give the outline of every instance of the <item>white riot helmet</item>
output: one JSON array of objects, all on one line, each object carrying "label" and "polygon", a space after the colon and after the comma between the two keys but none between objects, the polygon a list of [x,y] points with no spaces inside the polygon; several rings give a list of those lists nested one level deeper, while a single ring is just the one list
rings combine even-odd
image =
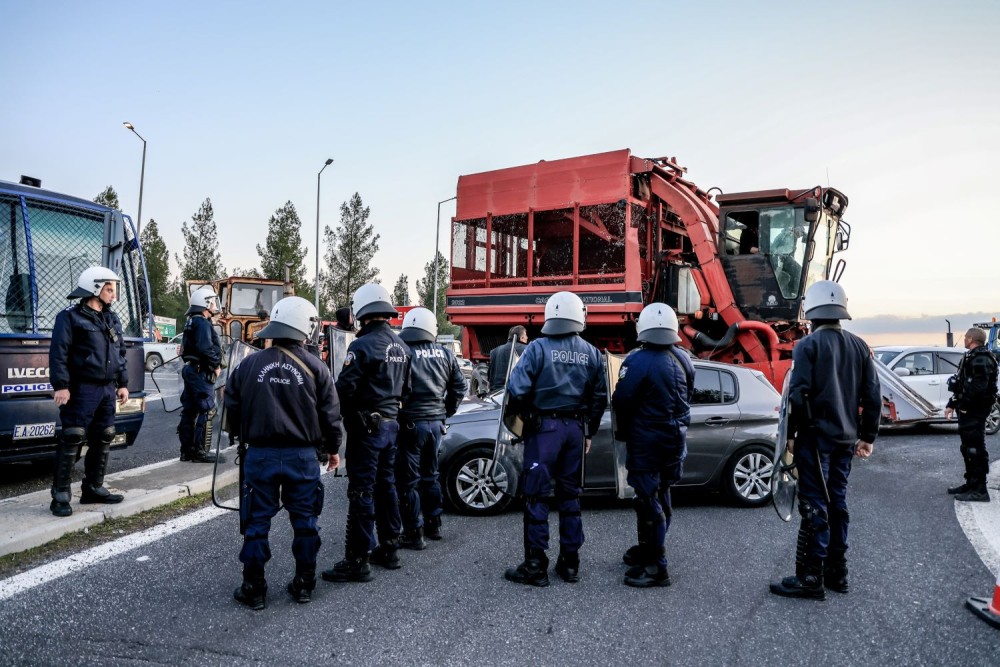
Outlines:
[{"label": "white riot helmet", "polygon": [[71,299],[80,298],[86,298],[99,296],[105,284],[109,282],[119,283],[119,278],[115,272],[105,267],[97,266],[84,270],[79,277],[77,288],[66,297]]},{"label": "white riot helmet", "polygon": [[545,321],[542,328],[542,333],[548,335],[558,335],[582,332],[585,328],[586,316],[586,308],[579,296],[570,292],[562,291],[554,294],[547,300],[544,311]]},{"label": "white riot helmet", "polygon": [[436,317],[433,312],[423,307],[418,307],[412,309],[405,314],[401,331],[398,336],[407,343],[435,342],[438,330]]},{"label": "white riot helmet", "polygon": [[186,314],[200,313],[205,310],[209,310],[213,315],[220,311],[219,296],[211,286],[205,285],[195,290],[191,295],[189,308]]},{"label": "white riot helmet", "polygon": [[835,282],[827,280],[822,280],[811,285],[806,291],[803,304],[804,316],[806,320],[835,320],[852,319],[847,310],[847,296],[842,286]]},{"label": "white riot helmet", "polygon": [[318,313],[314,305],[306,299],[296,296],[289,296],[278,301],[271,310],[269,323],[257,334],[257,338],[268,339],[289,339],[300,341],[312,338],[319,321]]},{"label": "white riot helmet", "polygon": [[352,300],[352,307],[355,320],[360,323],[366,317],[379,315],[387,317],[396,317],[398,314],[391,302],[391,298],[387,290],[380,285],[372,283],[361,286],[354,294]]},{"label": "white riot helmet", "polygon": [[681,340],[678,334],[678,319],[673,309],[664,303],[655,302],[650,304],[643,308],[637,321],[637,340],[642,343],[649,343],[659,345],[665,345],[677,343]]}]

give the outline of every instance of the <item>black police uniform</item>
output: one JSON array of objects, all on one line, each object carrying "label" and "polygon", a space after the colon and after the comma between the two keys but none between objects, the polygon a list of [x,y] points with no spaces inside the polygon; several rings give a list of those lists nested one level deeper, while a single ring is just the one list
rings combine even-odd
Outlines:
[{"label": "black police uniform", "polygon": [[180,442],[180,457],[182,461],[194,461],[211,462],[215,460],[208,452],[209,445],[205,436],[207,421],[215,415],[215,372],[222,364],[222,355],[220,339],[209,320],[199,312],[190,315],[185,323],[181,355],[185,363],[182,373],[184,387],[181,397],[182,410],[177,431]]},{"label": "black police uniform", "polygon": [[[397,491],[399,495],[404,533],[401,546],[418,549],[423,548],[421,530],[426,527],[426,535],[432,539],[440,539],[441,517],[443,506],[438,467],[438,449],[445,430],[445,420],[455,413],[465,393],[466,385],[460,366],[451,351],[434,342],[407,342],[412,353],[410,374],[411,390],[400,413],[400,430],[397,443]],[[400,336],[405,339],[408,330],[404,330]]]},{"label": "black police uniform", "polygon": [[[877,436],[881,413],[881,391],[871,351],[864,341],[833,323],[824,323],[794,347],[789,393],[790,413],[787,438],[794,439],[794,454],[798,476],[800,525],[796,558],[796,575],[772,586],[772,593],[785,594],[789,588],[798,590],[798,597],[824,597],[823,585],[843,593],[848,589],[846,559],[849,516],[846,499],[848,480],[857,440],[873,443]],[[799,587],[807,577],[815,577],[816,585]]]},{"label": "black police uniform", "polygon": [[946,406],[956,410],[961,444],[961,451],[965,466],[965,484],[948,490],[952,493],[959,494],[956,499],[963,500],[989,501],[986,484],[989,467],[989,457],[985,441],[985,422],[997,398],[997,382],[998,372],[997,361],[993,354],[984,344],[966,352],[957,373],[949,382],[949,389],[954,393]]},{"label": "black police uniform", "polygon": [[517,355],[521,355],[526,345],[515,339],[513,342],[509,341],[493,349],[490,353],[489,372],[488,371],[489,379],[490,391],[502,389],[505,385],[507,378],[507,373],[512,351]]},{"label": "black police uniform", "polygon": [[585,438],[597,433],[607,402],[607,382],[600,351],[575,333],[554,335],[532,341],[511,373],[507,386],[509,411],[530,416],[524,434],[523,478],[525,563],[504,573],[509,580],[536,585],[548,585],[546,551],[549,539],[547,496],[555,479],[555,495],[559,510],[560,554],[556,570],[566,581],[576,581],[579,564],[578,552],[584,541],[579,499]]},{"label": "black police uniform", "polygon": [[626,574],[625,584],[641,587],[669,585],[665,541],[672,514],[670,487],[680,481],[686,456],[686,434],[690,421],[690,397],[693,390],[695,371],[687,354],[672,345],[646,345],[630,353],[623,363],[612,399],[619,436],[625,438],[627,453],[626,462],[628,482],[636,494],[634,504],[637,522],[638,545],[627,552],[623,560],[632,567]]},{"label": "black police uniform", "polygon": [[339,453],[342,438],[340,406],[332,377],[326,366],[299,343],[278,339],[270,348],[250,356],[239,365],[228,379],[225,396],[228,424],[240,433],[240,441],[247,446],[242,463],[244,475],[240,508],[241,526],[244,542],[239,558],[244,565],[244,584],[237,592],[237,600],[250,600],[255,608],[264,608],[264,566],[271,557],[268,536],[271,521],[283,503],[293,528],[292,551],[296,561],[296,576],[288,588],[297,601],[306,602],[315,584],[316,557],[321,544],[317,523],[324,501],[324,491],[317,459],[317,450],[331,455]]},{"label": "black police uniform", "polygon": [[[401,522],[395,479],[396,440],[399,428],[397,419],[401,403],[408,391],[411,353],[406,344],[392,331],[385,320],[371,320],[363,326],[351,345],[336,384],[341,401],[347,435],[346,462],[349,507],[346,524],[345,559],[323,573],[323,578],[332,581],[370,581],[369,551],[373,562],[392,569],[399,567],[397,551]],[[374,537],[377,522],[378,540]]]},{"label": "black police uniform", "polygon": [[82,485],[81,503],[114,503],[124,499],[121,495],[109,493],[103,486],[109,451],[116,432],[114,428],[116,389],[127,387],[126,347],[121,323],[117,315],[107,308],[97,311],[82,302],[68,307],[56,316],[49,355],[50,379],[54,390],[69,389],[70,400],[60,408],[61,431],[53,482],[51,511],[61,517],[72,513],[69,504],[71,497],[70,479],[73,466],[85,439],[89,446],[84,465],[85,475]]}]

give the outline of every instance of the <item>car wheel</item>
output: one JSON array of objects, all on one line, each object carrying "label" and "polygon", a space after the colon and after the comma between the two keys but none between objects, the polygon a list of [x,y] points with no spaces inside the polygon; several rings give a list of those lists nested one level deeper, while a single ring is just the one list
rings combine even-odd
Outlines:
[{"label": "car wheel", "polygon": [[509,485],[508,471],[500,464],[495,471],[491,471],[493,464],[493,448],[483,446],[468,449],[457,454],[451,461],[445,476],[445,494],[452,506],[461,513],[472,515],[493,515],[503,511],[512,503],[512,498],[507,492]]},{"label": "car wheel", "polygon": [[159,354],[154,352],[147,355],[145,364],[146,370],[151,372],[163,364],[162,358]]},{"label": "car wheel", "polygon": [[754,444],[742,448],[733,455],[726,467],[724,484],[729,495],[737,504],[747,507],[759,507],[769,502],[771,494],[771,479],[773,472],[773,449],[760,444]]},{"label": "car wheel", "polygon": [[1000,401],[995,402],[991,411],[986,420],[985,433],[988,435],[993,435],[1000,431]]}]

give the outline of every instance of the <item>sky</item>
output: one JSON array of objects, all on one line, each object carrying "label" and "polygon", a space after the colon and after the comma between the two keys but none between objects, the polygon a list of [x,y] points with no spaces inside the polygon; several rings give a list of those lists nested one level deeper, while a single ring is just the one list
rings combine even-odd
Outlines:
[{"label": "sky", "polygon": [[[988,202],[1000,147],[1000,4],[994,1],[805,3],[801,2],[401,2],[21,2],[5,0],[0,59],[9,75],[0,110],[0,179],[16,182],[22,173],[41,178],[44,187],[90,199],[112,184],[126,213],[137,216],[142,142],[121,124],[129,120],[147,142],[142,212],[144,222],[154,218],[172,254],[182,252],[181,226],[211,197],[225,267],[257,267],[270,215],[290,200],[302,219],[310,280],[315,260],[317,174],[328,157],[335,161],[321,176],[320,226],[338,224],[340,203],[359,192],[381,237],[375,262],[388,289],[405,273],[412,289],[434,256],[437,203],[454,196],[458,175],[624,148],[644,157],[675,156],[698,186],[728,191],[832,185],[847,194],[852,235],[843,279],[853,317],[876,334],[943,338],[946,316],[961,330],[980,315],[1000,315],[997,269],[998,236]],[[453,201],[442,205],[441,247],[447,256]]]}]

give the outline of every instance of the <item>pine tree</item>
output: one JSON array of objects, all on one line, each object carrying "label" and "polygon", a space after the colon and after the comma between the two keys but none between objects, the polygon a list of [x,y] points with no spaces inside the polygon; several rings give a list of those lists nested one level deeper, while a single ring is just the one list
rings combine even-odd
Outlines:
[{"label": "pine tree", "polygon": [[151,295],[153,314],[160,314],[165,313],[165,307],[171,286],[169,260],[169,252],[163,239],[159,234],[157,224],[154,219],[150,219],[146,226],[141,229],[140,240],[145,260]]},{"label": "pine tree", "polygon": [[94,202],[108,207],[114,209],[120,210],[120,205],[118,196],[113,187],[110,184],[104,191],[94,198]]},{"label": "pine tree", "polygon": [[303,246],[300,232],[301,221],[292,202],[288,201],[285,205],[275,211],[269,220],[267,240],[264,246],[257,245],[257,251],[261,259],[261,274],[267,279],[284,280],[286,263],[291,263],[291,279],[298,295],[306,284],[304,259],[308,251]]},{"label": "pine tree", "polygon": [[175,254],[175,258],[180,266],[180,277],[182,286],[185,280],[199,280],[208,281],[222,278],[227,275],[219,253],[217,231],[214,219],[214,213],[210,198],[206,198],[197,213],[192,216],[190,227],[187,222],[182,223],[182,233],[185,244],[183,258]]},{"label": "pine tree", "polygon": [[[449,262],[439,250],[436,254],[438,269],[437,296],[437,321],[440,333],[451,333],[459,328],[449,324],[445,313],[446,299],[445,293],[450,284]],[[434,274],[435,262],[431,261],[425,265],[425,275],[423,280],[417,280],[416,287],[418,298],[421,304],[430,310],[434,311]]]},{"label": "pine tree", "polygon": [[360,195],[356,192],[349,202],[341,203],[341,220],[336,230],[326,227],[324,233],[326,245],[324,280],[321,286],[323,298],[331,310],[349,304],[354,292],[362,285],[378,281],[379,269],[371,265],[374,255],[379,250],[378,242],[380,235],[374,233],[373,226],[367,223],[370,212],[369,207],[364,207]]},{"label": "pine tree", "polygon": [[410,306],[409,300],[408,277],[403,273],[396,282],[392,296],[394,305],[401,306]]}]

